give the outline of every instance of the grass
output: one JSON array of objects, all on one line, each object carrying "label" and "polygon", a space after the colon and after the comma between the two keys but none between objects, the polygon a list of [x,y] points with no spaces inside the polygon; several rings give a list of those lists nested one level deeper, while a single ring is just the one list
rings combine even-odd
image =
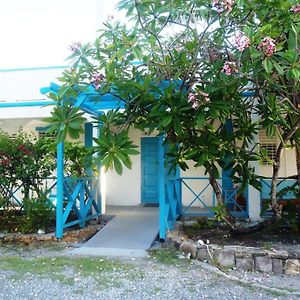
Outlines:
[{"label": "grass", "polygon": [[[84,258],[57,257],[53,258],[49,257],[45,258],[35,258],[31,259],[14,256],[7,257],[0,257],[0,269],[14,272],[10,277],[17,279],[21,279],[29,273],[38,275],[42,277],[47,277],[59,281],[63,284],[71,286],[75,284],[75,277],[84,276],[85,277],[92,276],[98,283],[103,284],[106,280],[107,275],[116,272],[126,272],[134,269],[131,265],[115,260]],[[70,270],[70,276],[65,276],[66,270]],[[112,284],[118,286],[120,282],[112,282]]]},{"label": "grass", "polygon": [[152,258],[163,264],[170,265],[178,265],[180,261],[178,258],[179,253],[180,252],[175,249],[170,248],[162,248],[164,249],[159,249],[151,250],[149,253],[151,257]]}]

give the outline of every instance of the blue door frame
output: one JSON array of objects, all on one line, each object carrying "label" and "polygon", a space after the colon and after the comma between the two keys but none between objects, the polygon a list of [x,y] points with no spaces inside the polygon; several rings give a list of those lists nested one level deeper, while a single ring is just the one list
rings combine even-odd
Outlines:
[{"label": "blue door frame", "polygon": [[155,203],[159,203],[159,147],[161,147],[159,137],[142,137],[141,140],[141,203],[144,204]]}]

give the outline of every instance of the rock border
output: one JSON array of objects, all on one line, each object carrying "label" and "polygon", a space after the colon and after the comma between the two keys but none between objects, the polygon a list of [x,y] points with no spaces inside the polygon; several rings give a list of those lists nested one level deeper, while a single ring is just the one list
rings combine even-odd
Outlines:
[{"label": "rock border", "polygon": [[179,249],[186,257],[212,263],[213,265],[225,268],[229,268],[246,271],[257,271],[267,273],[282,274],[295,275],[300,274],[300,248],[298,252],[285,251],[279,250],[266,250],[261,248],[255,247],[238,246],[230,245],[221,246],[214,244],[207,244],[201,241],[195,242],[189,239],[187,235],[180,229],[176,229],[169,232],[167,236],[167,243]]}]

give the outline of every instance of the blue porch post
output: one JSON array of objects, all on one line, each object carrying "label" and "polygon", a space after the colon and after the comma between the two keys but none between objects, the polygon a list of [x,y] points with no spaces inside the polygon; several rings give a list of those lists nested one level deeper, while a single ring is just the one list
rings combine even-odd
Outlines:
[{"label": "blue porch post", "polygon": [[[93,124],[91,123],[85,123],[85,129],[84,140],[84,144],[86,148],[92,148],[93,144]],[[88,176],[92,176],[92,172],[91,168],[86,169]]]},{"label": "blue porch post", "polygon": [[[80,198],[80,222],[79,224],[81,228],[83,228],[85,224],[85,220],[84,222],[85,216],[85,184],[87,184],[91,189],[93,185],[92,178],[91,180],[90,178],[86,180],[86,183],[83,182],[81,190],[79,200]],[[85,123],[84,128],[85,126],[84,135],[84,146],[87,148],[92,148],[93,144],[93,124],[91,123]],[[93,172],[91,166],[85,166],[87,177],[91,177],[93,176]],[[92,209],[91,207],[90,210]]]},{"label": "blue porch post", "polygon": [[57,192],[56,213],[56,237],[60,239],[61,238],[63,237],[63,228],[64,224],[63,219],[63,211],[64,189],[64,143],[62,142],[57,145]]},{"label": "blue porch post", "polygon": [[[96,191],[96,202],[99,209],[101,216],[103,213],[103,207],[105,204],[103,206],[102,202],[102,192],[101,187],[102,183],[101,176],[101,166],[102,168],[100,161],[97,165],[98,174]],[[103,124],[102,122],[98,121],[97,132],[97,138],[100,138],[100,134],[101,128]],[[105,195],[104,198],[105,200]],[[102,115],[102,112],[101,113]],[[104,208],[105,210],[105,207]]]},{"label": "blue porch post", "polygon": [[165,190],[165,174],[164,157],[164,153],[163,136],[160,136],[159,139],[158,157],[159,171],[159,225],[159,238],[163,240],[167,239],[166,238],[166,221],[167,223],[166,216],[166,211]]},{"label": "blue porch post", "polygon": [[[232,173],[232,168],[226,168],[226,171],[223,167],[222,172],[222,190],[233,190],[233,184],[231,179],[230,178],[230,177]],[[225,129],[228,135],[229,134],[233,132],[233,128],[232,121],[227,119]],[[225,159],[225,168],[231,161],[231,159],[228,155]]]}]

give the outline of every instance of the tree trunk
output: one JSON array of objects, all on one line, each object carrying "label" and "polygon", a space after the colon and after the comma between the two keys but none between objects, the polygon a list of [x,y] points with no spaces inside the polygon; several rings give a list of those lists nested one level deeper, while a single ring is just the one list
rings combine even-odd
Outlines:
[{"label": "tree trunk", "polygon": [[296,143],[295,151],[296,153],[296,159],[297,175],[296,173],[298,185],[300,186],[300,143]]},{"label": "tree trunk", "polygon": [[[224,198],[222,192],[222,191],[216,180],[212,175],[211,172],[207,172],[209,173],[209,181],[212,187],[215,194],[216,194],[216,198],[219,205],[225,206],[224,203]],[[225,208],[224,214],[221,215],[222,220],[223,220],[228,227],[232,230],[234,230],[235,226],[235,220]]]},{"label": "tree trunk", "polygon": [[273,166],[273,170],[271,188],[271,203],[270,208],[273,215],[270,219],[265,220],[260,223],[250,227],[232,229],[231,232],[234,235],[247,234],[256,232],[260,231],[273,224],[281,218],[282,214],[282,205],[278,204],[276,195],[277,193],[278,174],[279,172],[281,159],[281,155],[284,147],[293,135],[299,130],[300,126],[300,118],[291,129],[284,137],[277,149],[276,154],[275,160]]}]

